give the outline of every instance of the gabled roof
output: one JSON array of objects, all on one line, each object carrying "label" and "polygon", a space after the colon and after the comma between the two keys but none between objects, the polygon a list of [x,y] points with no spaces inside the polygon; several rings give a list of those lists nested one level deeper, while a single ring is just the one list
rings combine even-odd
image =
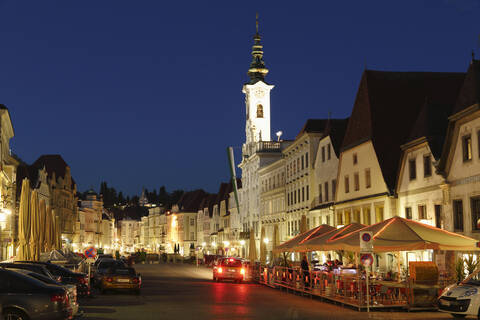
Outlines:
[{"label": "gabled roof", "polygon": [[407,141],[416,120],[426,100],[434,104],[453,104],[456,100],[466,73],[403,72],[390,72],[366,70],[363,74],[341,149],[345,151],[367,141],[371,140],[375,149],[381,170],[389,191],[394,191],[400,155],[400,146]]},{"label": "gabled roof", "polygon": [[213,215],[213,207],[216,201],[218,195],[216,194],[210,194],[208,197],[208,201],[206,207],[208,207],[209,217],[211,218]]},{"label": "gabled roof", "polygon": [[480,103],[480,60],[472,60],[468,70],[454,109],[453,114],[457,113],[474,104]]},{"label": "gabled roof", "polygon": [[296,137],[297,140],[300,137],[305,133],[323,133],[327,124],[328,120],[329,119],[308,119]]},{"label": "gabled roof", "polygon": [[229,183],[224,183],[222,182],[220,186],[219,191],[217,195],[216,204],[218,204],[219,207],[221,202],[222,201],[229,197],[228,196],[229,192],[228,193]]},{"label": "gabled roof", "polygon": [[200,189],[192,191],[188,192],[185,192],[180,199],[177,204],[180,212],[198,212],[201,203],[206,194],[206,192]]},{"label": "gabled roof", "polygon": [[349,118],[344,119],[328,119],[324,132],[324,136],[329,136],[335,153],[338,158],[339,156],[341,147],[345,134],[348,123]]},{"label": "gabled roof", "polygon": [[448,118],[450,115],[454,106],[453,104],[432,103],[427,101],[423,106],[416,120],[407,142],[413,141],[424,137],[428,143],[433,156],[437,160],[440,158],[448,125]]},{"label": "gabled roof", "polygon": [[[38,158],[31,166],[38,169],[45,167],[49,180],[52,176],[54,172],[57,180],[60,177],[65,178],[66,169],[68,165],[61,156],[62,155],[54,154],[52,155],[43,155]],[[72,176],[72,188],[75,183]]]},{"label": "gabled roof", "polygon": [[[445,175],[448,168],[447,168],[453,156],[450,149],[454,143],[457,120],[463,118],[467,115],[478,110],[480,101],[480,60],[472,60],[467,72],[454,108],[450,116],[445,141],[443,145],[442,155],[436,169],[440,174]],[[469,107],[477,105],[475,109]]]}]

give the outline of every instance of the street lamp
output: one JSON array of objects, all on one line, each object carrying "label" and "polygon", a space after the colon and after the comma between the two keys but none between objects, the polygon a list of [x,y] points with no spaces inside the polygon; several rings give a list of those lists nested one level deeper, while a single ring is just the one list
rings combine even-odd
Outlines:
[{"label": "street lamp", "polygon": [[269,239],[268,238],[264,238],[263,240],[265,244],[268,244],[269,243]]},{"label": "street lamp", "polygon": [[243,247],[245,244],[245,240],[240,240],[240,243]]}]

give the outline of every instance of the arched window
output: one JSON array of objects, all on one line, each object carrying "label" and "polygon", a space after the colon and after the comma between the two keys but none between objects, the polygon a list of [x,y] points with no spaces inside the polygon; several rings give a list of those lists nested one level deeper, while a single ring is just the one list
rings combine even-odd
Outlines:
[{"label": "arched window", "polygon": [[257,118],[263,118],[264,116],[263,111],[263,107],[260,103],[257,107]]}]

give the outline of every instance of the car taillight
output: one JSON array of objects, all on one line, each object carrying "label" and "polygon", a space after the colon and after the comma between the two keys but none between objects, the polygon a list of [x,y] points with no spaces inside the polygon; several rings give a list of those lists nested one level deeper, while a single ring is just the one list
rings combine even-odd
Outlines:
[{"label": "car taillight", "polygon": [[245,269],[243,268],[241,268],[240,272],[243,276],[245,273]]},{"label": "car taillight", "polygon": [[113,280],[114,279],[110,277],[106,277],[108,278],[105,278],[106,282],[112,282]]},{"label": "car taillight", "polygon": [[82,284],[86,284],[88,283],[88,279],[83,277],[78,277],[80,278],[77,278],[79,283]]},{"label": "car taillight", "polygon": [[220,267],[217,269],[218,273],[222,273],[223,271],[222,267]]},{"label": "car taillight", "polygon": [[66,297],[66,295],[60,294],[53,294],[51,297],[51,301],[54,302],[61,302],[65,301]]},{"label": "car taillight", "polygon": [[138,278],[133,278],[132,281],[133,283],[138,284],[140,281],[140,279]]}]

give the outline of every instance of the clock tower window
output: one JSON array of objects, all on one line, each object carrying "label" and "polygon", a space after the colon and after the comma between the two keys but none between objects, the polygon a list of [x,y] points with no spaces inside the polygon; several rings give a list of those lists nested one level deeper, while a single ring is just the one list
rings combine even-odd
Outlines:
[{"label": "clock tower window", "polygon": [[257,107],[257,118],[263,118],[264,116],[263,107],[260,103]]}]

